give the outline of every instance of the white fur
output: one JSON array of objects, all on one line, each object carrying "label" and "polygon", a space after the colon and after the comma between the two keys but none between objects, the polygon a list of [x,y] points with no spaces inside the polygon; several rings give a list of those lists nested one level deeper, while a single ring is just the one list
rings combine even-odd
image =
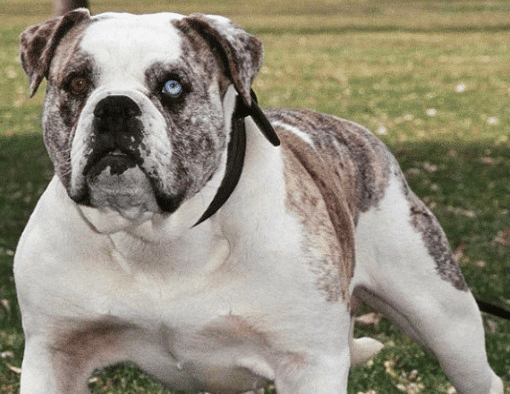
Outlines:
[{"label": "white fur", "polygon": [[310,145],[313,146],[314,144],[310,136],[297,128],[291,125],[281,122],[277,121],[273,123],[274,128],[275,127],[280,127],[289,131],[298,136],[305,141]]},{"label": "white fur", "polygon": [[[87,28],[80,45],[88,53],[94,54],[94,59],[102,66],[101,73],[102,82],[106,81],[110,83],[118,82],[124,84],[124,76],[129,75],[139,75],[138,82],[143,83],[145,70],[156,61],[164,60],[169,63],[181,57],[181,40],[176,30],[171,27],[171,21],[182,19],[182,15],[170,13],[162,13],[146,15],[140,15],[107,13],[96,17],[94,23]],[[135,54],[131,52],[134,47],[138,48]],[[121,41],[129,44],[126,46],[120,45]]]}]

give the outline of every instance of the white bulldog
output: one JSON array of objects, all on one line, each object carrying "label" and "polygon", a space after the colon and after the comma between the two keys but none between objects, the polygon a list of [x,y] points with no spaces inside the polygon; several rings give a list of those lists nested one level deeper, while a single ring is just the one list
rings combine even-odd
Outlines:
[{"label": "white bulldog", "polygon": [[378,351],[381,344],[369,339],[351,340],[351,312],[354,296],[384,313],[437,357],[460,394],[503,394],[503,384],[487,363],[481,314],[452,256],[445,235],[432,213],[410,190],[394,157],[370,132],[354,123],[305,110],[274,110],[261,113],[249,90],[262,62],[262,43],[228,20],[219,16],[162,14],[151,15],[103,14],[93,17],[84,9],[28,28],[21,36],[21,57],[33,94],[44,77],[48,81],[43,113],[44,140],[57,172],[33,213],[17,248],[14,270],[26,341],[21,380],[21,394],[87,393],[87,379],[93,370],[115,363],[132,361],[169,387],[190,392],[233,393],[251,392],[273,382],[279,394],[346,394],[351,355],[358,362]]}]

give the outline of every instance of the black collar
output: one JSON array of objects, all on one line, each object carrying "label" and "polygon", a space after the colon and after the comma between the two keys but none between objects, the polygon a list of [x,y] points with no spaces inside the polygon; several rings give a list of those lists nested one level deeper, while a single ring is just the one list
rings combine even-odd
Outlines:
[{"label": "black collar", "polygon": [[211,203],[201,217],[193,227],[198,225],[208,219],[218,211],[228,199],[237,185],[241,175],[243,167],[246,149],[246,136],[245,117],[251,116],[254,121],[266,138],[275,146],[279,146],[280,142],[271,124],[258,105],[255,93],[251,90],[252,103],[250,107],[246,106],[238,95],[235,109],[232,118],[231,134],[228,146],[226,168],[224,177]]}]

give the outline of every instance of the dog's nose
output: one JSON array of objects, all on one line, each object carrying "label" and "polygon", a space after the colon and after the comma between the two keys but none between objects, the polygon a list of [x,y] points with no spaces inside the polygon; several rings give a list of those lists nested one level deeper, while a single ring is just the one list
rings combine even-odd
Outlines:
[{"label": "dog's nose", "polygon": [[100,100],[97,104],[93,112],[95,116],[94,129],[97,134],[106,135],[118,135],[131,134],[139,132],[142,126],[140,120],[136,117],[142,114],[141,110],[137,103],[129,97],[121,95],[112,95]]},{"label": "dog's nose", "polygon": [[143,149],[144,127],[142,120],[137,116],[143,115],[140,107],[132,98],[122,95],[110,95],[100,100],[96,105],[93,111],[94,117],[92,124],[92,134],[90,140],[90,147],[91,151],[88,157],[88,162],[84,170],[84,174],[89,177],[98,175],[109,165],[111,173],[122,174],[125,170],[144,163],[140,153]]},{"label": "dog's nose", "polygon": [[94,110],[94,115],[98,118],[122,119],[131,118],[142,114],[139,106],[130,98],[126,96],[118,95],[109,96],[99,101]]}]

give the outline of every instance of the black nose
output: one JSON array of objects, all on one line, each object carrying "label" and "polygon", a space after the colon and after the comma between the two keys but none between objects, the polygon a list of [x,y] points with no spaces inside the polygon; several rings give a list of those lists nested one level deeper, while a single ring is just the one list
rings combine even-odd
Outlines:
[{"label": "black nose", "polygon": [[101,100],[96,106],[94,110],[94,115],[98,118],[104,119],[105,118],[120,119],[124,119],[142,115],[141,114],[141,111],[138,105],[130,98],[126,96],[118,95],[113,96],[109,96]]},{"label": "black nose", "polygon": [[141,121],[136,117],[142,114],[139,106],[130,97],[119,95],[113,95],[105,98],[98,102],[94,110],[95,119],[94,122],[94,131],[98,134],[111,134],[115,135],[124,134],[130,134],[140,132],[141,128]]}]

